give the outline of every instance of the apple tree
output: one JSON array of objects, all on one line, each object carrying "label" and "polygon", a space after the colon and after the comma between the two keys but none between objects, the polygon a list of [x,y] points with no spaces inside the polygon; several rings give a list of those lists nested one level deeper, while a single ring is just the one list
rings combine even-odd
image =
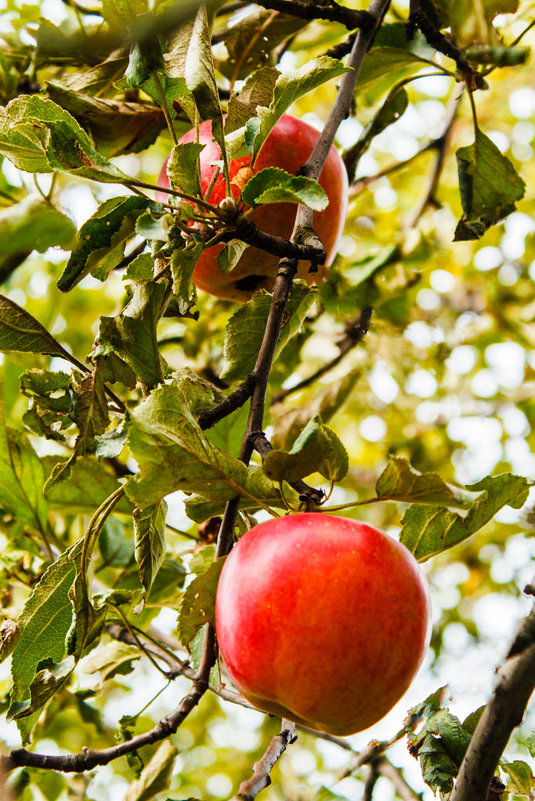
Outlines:
[{"label": "apple tree", "polygon": [[[528,703],[535,684],[534,520],[529,491],[535,479],[533,378],[535,367],[535,207],[527,188],[534,181],[535,95],[529,58],[535,20],[531,0],[349,0],[344,4],[329,0],[3,0],[0,27],[0,291],[1,411],[0,424],[1,658],[0,790],[8,801],[239,799],[298,799],[500,801],[534,798],[535,719]],[[424,664],[408,693],[378,725],[345,739],[260,712],[233,686],[218,653],[214,606],[219,572],[234,544],[260,521],[281,518],[287,526],[295,512],[334,514],[373,525],[404,544],[430,583],[434,630]],[[314,668],[314,692],[337,700],[356,694],[350,678],[333,682],[328,648]],[[317,583],[317,602],[337,591],[327,568]],[[290,604],[278,623],[282,643],[294,629]],[[386,593],[394,577],[378,562],[371,571]],[[296,120],[292,134],[275,148],[276,131],[287,118]],[[385,635],[372,613],[366,629],[379,641]],[[291,695],[295,665],[289,657],[283,674]],[[344,167],[325,185],[329,158]],[[314,625],[329,629],[328,614]]]}]

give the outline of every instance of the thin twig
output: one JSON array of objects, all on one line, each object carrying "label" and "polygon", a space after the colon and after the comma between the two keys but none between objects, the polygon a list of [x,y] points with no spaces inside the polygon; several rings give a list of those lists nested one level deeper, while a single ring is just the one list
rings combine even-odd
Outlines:
[{"label": "thin twig", "polygon": [[312,374],[295,385],[282,390],[272,395],[271,402],[274,405],[281,402],[291,394],[301,391],[336,367],[339,363],[356,345],[360,343],[369,330],[372,312],[372,307],[366,307],[360,313],[347,327],[345,337],[338,343],[339,353],[333,359],[319,368]]},{"label": "thin twig", "polygon": [[435,196],[447,153],[451,142],[454,124],[459,106],[463,97],[464,84],[460,91],[456,88],[447,108],[446,118],[442,134],[434,142],[434,149],[436,153],[436,159],[431,172],[429,176],[426,188],[419,203],[405,223],[404,227],[407,231],[414,227],[428,206],[437,203]]},{"label": "thin twig", "polygon": [[517,631],[503,663],[498,670],[493,694],[487,704],[477,725],[459,771],[455,785],[450,797],[450,801],[471,801],[488,798],[489,788],[500,759],[506,747],[512,732],[521,722],[530,697],[535,687],[535,604],[531,611],[521,623]]},{"label": "thin twig", "polygon": [[283,719],[281,733],[273,737],[266,751],[260,760],[253,765],[253,776],[248,780],[241,783],[238,793],[230,801],[254,801],[259,792],[267,787],[271,784],[270,772],[276,763],[280,758],[289,744],[293,743],[297,739],[295,723]]},{"label": "thin twig", "polygon": [[402,771],[391,763],[385,756],[380,756],[374,763],[378,773],[389,780],[395,789],[397,796],[404,801],[421,801],[422,797],[421,794],[416,793],[413,789],[407,782],[403,775]]}]

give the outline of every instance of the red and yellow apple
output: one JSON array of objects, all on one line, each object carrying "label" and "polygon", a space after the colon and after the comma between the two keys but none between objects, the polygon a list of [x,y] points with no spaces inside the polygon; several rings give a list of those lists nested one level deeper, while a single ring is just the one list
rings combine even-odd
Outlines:
[{"label": "red and yellow apple", "polygon": [[[258,288],[272,289],[280,258],[252,246],[246,249],[237,265],[228,273],[221,272],[217,263],[217,256],[224,246],[220,244],[206,249],[201,255],[194,270],[193,279],[198,288],[219,297],[241,302],[247,301]],[[251,169],[251,155],[233,160],[230,165],[230,179],[234,197],[238,198],[244,182],[255,173],[267,167],[278,167],[294,175],[309,157],[320,134],[315,128],[294,117],[285,114],[277,123],[266,140]],[[334,259],[345,220],[348,192],[347,174],[342,160],[337,151],[332,147],[318,181],[330,199],[325,211],[314,213],[313,224],[327,254],[326,267]],[[250,213],[250,218],[262,230],[274,236],[289,238],[292,232],[297,208],[295,204],[275,203],[260,206]],[[220,149],[212,137],[210,120],[199,125],[199,142],[205,146],[200,155],[201,186],[204,194],[208,188],[216,168],[213,163],[221,159]],[[225,184],[223,176],[219,175],[207,200],[216,207],[225,198]],[[309,274],[309,262],[299,262],[298,276],[313,284],[325,276],[324,268]],[[169,188],[166,160],[158,180],[160,186]],[[192,129],[179,142],[184,143],[196,140]],[[164,202],[168,199],[167,193],[159,191],[156,196],[157,201]]]},{"label": "red and yellow apple", "polygon": [[243,696],[260,709],[332,735],[347,735],[365,729],[381,719],[398,701],[412,682],[428,647],[431,611],[427,583],[414,557],[405,547],[388,535],[364,523],[323,513],[301,513],[257,524],[240,539],[227,558],[220,577],[216,599],[216,629],[218,645],[230,678]]}]

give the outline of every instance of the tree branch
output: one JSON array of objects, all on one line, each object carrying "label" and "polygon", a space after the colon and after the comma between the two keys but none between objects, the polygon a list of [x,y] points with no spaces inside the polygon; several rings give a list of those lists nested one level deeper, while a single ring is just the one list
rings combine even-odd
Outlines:
[{"label": "tree branch", "polygon": [[202,430],[206,430],[242,406],[251,396],[254,389],[256,378],[253,372],[229,395],[220,403],[211,409],[205,410],[198,416],[197,421]]},{"label": "tree branch", "polygon": [[365,307],[354,320],[350,322],[346,329],[346,333],[343,339],[338,343],[339,351],[338,355],[329,362],[319,368],[312,374],[295,385],[273,394],[271,400],[272,405],[282,402],[289,395],[302,390],[316,381],[339,364],[346,354],[362,341],[362,340],[369,330],[372,312],[372,307]]},{"label": "tree branch", "polygon": [[[255,4],[267,9],[275,10],[293,16],[309,20],[320,19],[339,22],[351,30],[366,27],[374,23],[373,17],[366,11],[350,9],[334,3],[330,6],[317,5],[313,3],[304,3],[299,0],[254,0]],[[250,0],[244,0],[243,5],[250,4]]]},{"label": "tree branch", "polygon": [[383,776],[389,780],[395,789],[397,796],[404,801],[421,801],[421,795],[416,793],[410,786],[405,779],[400,769],[393,765],[386,757],[383,756],[375,760],[374,764],[379,775]]},{"label": "tree branch", "polygon": [[82,752],[72,754],[52,755],[34,753],[22,748],[13,750],[8,756],[0,756],[0,770],[9,771],[22,766],[54,770],[62,772],[74,772],[78,773],[88,771],[100,765],[106,765],[117,758],[164,739],[175,733],[185,719],[197,705],[209,687],[209,675],[216,658],[214,633],[212,627],[207,625],[200,667],[193,675],[193,686],[190,692],[184,696],[175,710],[151,729],[126,741],[106,749],[98,750],[83,748]]},{"label": "tree branch", "polygon": [[514,728],[520,724],[530,697],[535,687],[535,605],[520,625],[503,663],[498,670],[493,694],[486,706],[476,728],[460,768],[456,782],[449,801],[470,801],[487,798],[494,774]]},{"label": "tree branch", "polygon": [[283,719],[281,732],[272,739],[266,751],[260,760],[253,765],[253,776],[248,780],[241,783],[238,793],[229,801],[254,801],[259,792],[267,787],[271,784],[270,772],[276,763],[280,758],[289,744],[293,743],[297,738],[295,728],[295,724]]},{"label": "tree branch", "polygon": [[[293,489],[299,493],[299,500],[304,503],[309,503],[315,506],[319,505],[325,496],[323,490],[312,487],[302,480],[292,482],[288,482]],[[254,449],[264,458],[272,449],[271,444],[263,431],[251,433],[250,438]]]},{"label": "tree branch", "polygon": [[319,264],[323,264],[326,259],[326,252],[312,245],[296,243],[277,236],[271,235],[259,229],[251,219],[244,216],[237,219],[235,226],[221,237],[222,241],[228,241],[236,237],[247,244],[254,246],[281,258],[285,257],[294,258]]},{"label": "tree branch", "polygon": [[436,154],[436,159],[432,170],[428,179],[426,189],[419,203],[407,221],[404,227],[409,230],[414,227],[426,209],[431,204],[437,204],[435,196],[447,153],[451,142],[454,124],[459,106],[461,102],[463,94],[464,87],[459,91],[455,91],[449,102],[443,132],[432,144]]},{"label": "tree branch", "polygon": [[56,770],[62,772],[74,772],[78,773],[88,771],[100,765],[105,765],[117,758],[164,739],[175,733],[182,722],[198,703],[208,688],[206,681],[197,680],[192,689],[181,701],[177,708],[168,716],[148,731],[118,745],[97,751],[85,747],[81,753],[57,755],[49,755],[30,752],[23,748],[12,750],[8,757],[0,757],[0,767],[7,771],[22,766]]},{"label": "tree branch", "polygon": [[435,28],[428,16],[420,6],[420,0],[411,0],[411,8],[409,20],[410,26],[419,28],[429,45],[441,53],[455,61],[457,67],[472,90],[478,88],[484,88],[485,84],[483,76],[467,62],[464,56],[463,50],[457,46],[451,38]]}]

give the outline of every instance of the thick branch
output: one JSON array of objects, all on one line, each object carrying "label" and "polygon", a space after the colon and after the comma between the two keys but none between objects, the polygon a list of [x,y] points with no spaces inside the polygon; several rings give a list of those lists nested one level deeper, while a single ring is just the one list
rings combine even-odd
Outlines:
[{"label": "thick branch", "polygon": [[296,243],[280,237],[271,235],[260,230],[253,221],[246,217],[240,217],[234,227],[222,237],[223,241],[237,238],[250,245],[254,246],[281,258],[285,257],[314,262],[316,264],[324,264],[326,257],[326,252],[313,245]]},{"label": "thick branch", "polygon": [[267,787],[271,784],[270,772],[276,763],[280,758],[289,744],[293,743],[297,738],[295,728],[295,724],[283,719],[281,732],[272,739],[266,751],[260,760],[253,765],[253,775],[249,780],[242,782],[237,795],[232,798],[231,801],[254,801],[259,792]]},{"label": "thick branch", "polygon": [[529,614],[520,625],[504,662],[498,671],[493,694],[486,706],[476,728],[460,769],[455,785],[450,797],[450,801],[470,801],[487,798],[493,777],[500,759],[506,747],[512,732],[521,722],[530,697],[535,687],[535,605]]},{"label": "thick branch", "polygon": [[78,773],[88,771],[100,765],[105,765],[118,758],[153,743],[165,739],[175,732],[186,717],[196,706],[207,689],[207,684],[203,682],[196,682],[190,693],[183,698],[176,710],[150,730],[118,745],[97,751],[85,747],[82,752],[74,754],[54,755],[48,755],[29,752],[23,748],[13,750],[8,757],[0,757],[0,766],[7,770],[23,766],[54,770],[62,772],[74,772]]},{"label": "thick branch", "polygon": [[[354,10],[334,4],[330,6],[317,5],[313,3],[304,3],[299,0],[253,0],[257,5],[297,17],[309,20],[322,19],[341,23],[351,30],[372,25],[374,20],[368,12],[360,10]],[[244,4],[248,4],[250,0],[244,0]]]},{"label": "thick branch", "polygon": [[471,89],[480,88],[484,88],[485,84],[483,76],[467,62],[464,56],[463,50],[457,46],[451,38],[435,28],[432,22],[424,11],[420,6],[419,0],[412,0],[411,5],[410,20],[410,24],[419,28],[429,44],[439,52],[454,60],[458,69],[462,74]]}]

